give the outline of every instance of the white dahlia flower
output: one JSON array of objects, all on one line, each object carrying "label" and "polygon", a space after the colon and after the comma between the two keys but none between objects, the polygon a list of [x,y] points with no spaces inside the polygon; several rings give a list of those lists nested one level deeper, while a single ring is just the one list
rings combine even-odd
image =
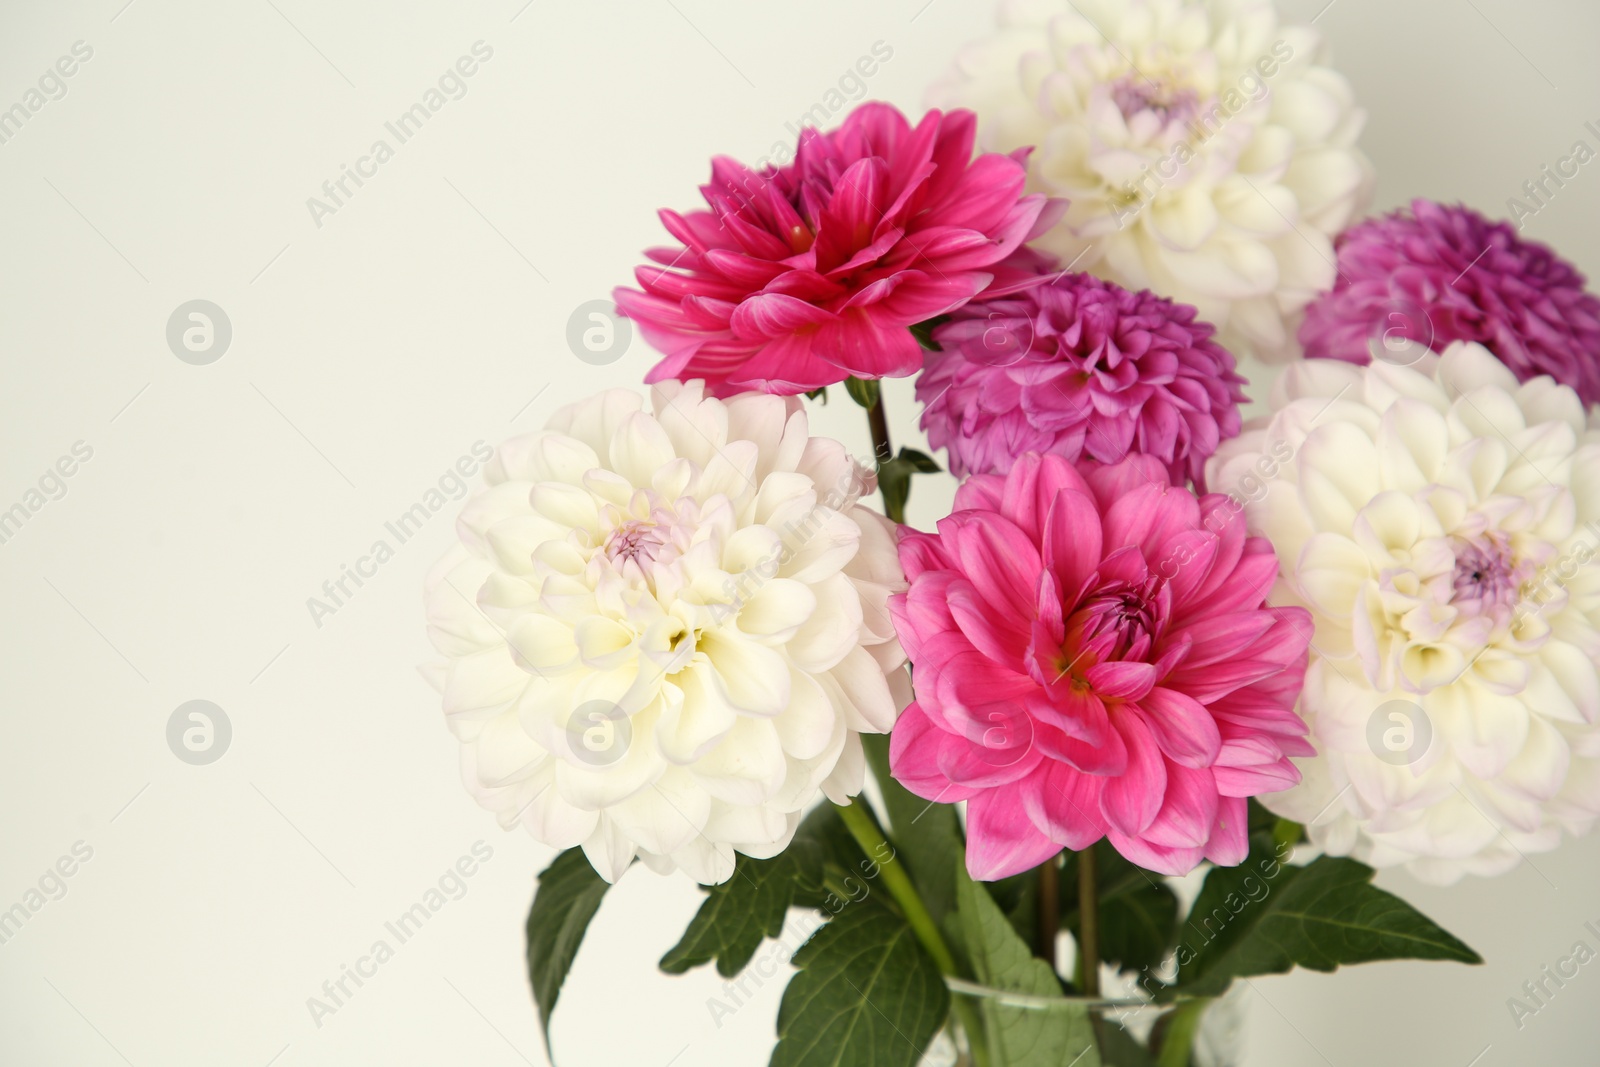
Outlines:
[{"label": "white dahlia flower", "polygon": [[682,869],[704,884],[724,881],[733,872],[735,851],[766,858],[787,847],[804,809],[822,794],[841,803],[862,788],[864,768],[860,732],[887,733],[910,693],[885,599],[905,587],[890,523],[856,503],[873,481],[836,440],[809,436],[800,399],[748,394],[724,401],[704,396],[700,383],[656,385],[650,411],[633,391],[610,391],[556,412],[545,431],[505,442],[486,468],[487,487],[469,499],[457,524],[461,541],[430,573],[426,594],[431,639],[447,660],[428,672],[441,690],[449,725],[460,741],[467,788],[508,827],[520,822],[537,840],[559,848],[581,845],[598,874],[615,881],[637,855],[658,872]]},{"label": "white dahlia flower", "polygon": [[1062,256],[1062,261],[1134,290],[1145,289],[1198,308],[1201,317],[1219,327],[1219,341],[1236,353],[1278,363],[1298,353],[1294,335],[1306,304],[1336,280],[1332,239],[1370,200],[1371,167],[1355,145],[1365,120],[1344,77],[1327,67],[1326,48],[1314,28],[1279,25],[1273,5],[1262,0],[1011,0],[1001,6],[1000,33],[963,51],[953,71],[930,92],[930,104],[975,110],[982,147],[1003,152],[1034,145],[1028,164],[1030,189],[1071,200],[1063,221],[1034,244]]},{"label": "white dahlia flower", "polygon": [[1508,870],[1526,854],[1555,848],[1562,831],[1585,834],[1600,813],[1600,568],[1590,561],[1600,554],[1600,436],[1573,390],[1542,376],[1520,385],[1507,367],[1477,344],[1459,343],[1409,369],[1380,362],[1365,368],[1321,358],[1291,365],[1274,388],[1271,413],[1222,446],[1207,468],[1211,485],[1242,502],[1251,531],[1270,538],[1282,563],[1272,603],[1303,605],[1315,619],[1312,657],[1300,703],[1319,755],[1297,760],[1304,779],[1294,788],[1260,798],[1273,811],[1307,824],[1313,844],[1381,867],[1404,863],[1421,879],[1441,883]]}]

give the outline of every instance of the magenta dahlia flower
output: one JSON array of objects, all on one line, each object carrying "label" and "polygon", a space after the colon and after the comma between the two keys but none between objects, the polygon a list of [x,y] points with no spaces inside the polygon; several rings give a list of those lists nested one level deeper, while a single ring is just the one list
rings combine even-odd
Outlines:
[{"label": "magenta dahlia flower", "polygon": [[713,161],[711,182],[700,189],[711,209],[683,215],[664,209],[659,217],[683,247],[648,250],[656,265],[635,270],[642,292],[621,287],[613,293],[618,307],[666,357],[649,372],[646,381],[703,379],[718,397],[749,390],[790,395],[855,378],[909,376],[921,366],[921,348],[908,327],[957,308],[984,290],[1037,282],[1033,272],[1005,262],[1031,237],[1049,228],[1066,204],[1023,194],[1026,152],[973,156],[976,123],[970,111],[929,112],[915,128],[893,106],[870,102],[856,109],[831,133],[803,130],[794,163],[755,172],[724,156]]},{"label": "magenta dahlia flower", "polygon": [[1523,240],[1509,223],[1492,221],[1464,206],[1446,206],[1419,198],[1406,210],[1359,224],[1342,235],[1337,244],[1338,280],[1333,290],[1311,305],[1299,334],[1307,356],[1335,358],[1358,364],[1370,362],[1369,341],[1408,342],[1441,351],[1456,340],[1480,343],[1507,365],[1521,382],[1545,374],[1574,389],[1586,405],[1600,402],[1600,301],[1585,291],[1586,278],[1544,244]]},{"label": "magenta dahlia flower", "polygon": [[967,869],[976,879],[995,880],[1036,866],[1065,847],[1081,851],[1104,835],[1128,860],[1153,871],[1181,875],[1205,859],[1234,866],[1247,854],[1246,797],[1288,788],[1300,779],[1288,756],[1313,754],[1294,704],[1302,684],[1312,627],[1306,610],[1265,606],[1279,564],[1267,540],[1246,536],[1243,517],[1221,494],[1202,497],[1168,483],[1159,460],[1139,455],[1080,473],[1064,457],[1029,453],[1006,476],[974,475],[958,489],[954,511],[933,534],[909,532],[899,546],[910,590],[889,600],[899,637],[912,662],[915,696],[892,731],[891,771],[909,790],[932,801],[968,801]]},{"label": "magenta dahlia flower", "polygon": [[1196,320],[1196,310],[1146,291],[1135,293],[1088,274],[1059,274],[1049,283],[995,298],[986,295],[962,307],[933,334],[943,351],[928,353],[915,393],[926,406],[920,422],[933,446],[946,448],[952,473],[1002,473],[1026,450],[1114,464],[1133,450],[1161,459],[1175,485],[1189,478],[1203,487],[1203,465],[1222,440],[1240,433],[1244,378],[1236,373],[1234,357],[1212,339],[1214,327]]}]

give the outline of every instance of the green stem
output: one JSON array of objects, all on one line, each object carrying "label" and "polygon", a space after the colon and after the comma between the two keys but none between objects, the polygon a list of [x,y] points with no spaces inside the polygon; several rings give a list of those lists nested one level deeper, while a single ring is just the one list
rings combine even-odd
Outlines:
[{"label": "green stem", "polygon": [[895,900],[921,943],[944,975],[957,976],[956,963],[935,922],[907,874],[905,869],[870,813],[863,798],[858,797],[849,806],[837,806],[841,819],[868,857],[877,864],[884,885]]},{"label": "green stem", "polygon": [[1157,1060],[1157,1067],[1188,1067],[1194,1041],[1197,1035],[1204,1010],[1210,1004],[1210,998],[1201,997],[1179,1002],[1167,1017],[1167,1024]]},{"label": "green stem", "polygon": [[1035,956],[1047,962],[1054,972],[1057,965],[1056,944],[1060,926],[1059,854],[1044,862],[1038,869]]},{"label": "green stem", "polygon": [[[888,428],[885,408],[880,390],[875,402],[867,411],[869,430],[871,435],[875,462],[880,467],[893,457],[893,450]],[[887,489],[880,486],[885,504],[885,512],[888,518],[897,523],[903,524],[905,520],[904,509],[890,499]]]},{"label": "green stem", "polygon": [[[844,824],[858,844],[879,868],[879,877],[904,914],[915,935],[944,976],[961,977],[953,955],[901,862],[867,807],[864,797],[857,797],[849,806],[835,806]],[[952,994],[952,1007],[960,1017],[977,1067],[988,1067],[987,1048],[983,1045],[984,1035],[975,1006],[960,994]]]},{"label": "green stem", "polygon": [[1092,845],[1078,854],[1078,874],[1079,878],[1078,909],[1079,914],[1078,961],[1079,991],[1087,997],[1098,997],[1100,993],[1099,969],[1100,963],[1098,920],[1098,883],[1094,849]]}]

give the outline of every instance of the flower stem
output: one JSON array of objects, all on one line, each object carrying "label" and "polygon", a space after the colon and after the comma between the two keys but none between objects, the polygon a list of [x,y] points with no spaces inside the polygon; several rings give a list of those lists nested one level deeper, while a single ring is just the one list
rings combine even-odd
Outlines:
[{"label": "flower stem", "polygon": [[[872,441],[875,464],[879,469],[893,457],[893,450],[888,428],[885,406],[880,392],[873,405],[867,409],[868,423]],[[879,480],[885,506],[885,513],[892,521],[903,524],[905,519],[903,506],[892,499],[887,487]]]},{"label": "flower stem", "polygon": [[869,858],[878,865],[884,885],[895,900],[921,943],[944,975],[957,976],[956,963],[934,920],[908,876],[904,867],[866,807],[864,799],[859,797],[849,806],[836,806],[842,821]]},{"label": "flower stem", "polygon": [[[864,797],[858,797],[848,806],[835,806],[844,824],[860,847],[878,866],[883,883],[897,903],[919,941],[944,976],[960,977],[955,959],[921,897],[867,807]],[[952,1008],[959,1017],[967,1036],[974,1062],[979,1067],[988,1067],[988,1050],[975,1006],[961,994],[952,994]]]},{"label": "flower stem", "polygon": [[1168,1022],[1157,1059],[1157,1067],[1188,1067],[1194,1041],[1197,1035],[1202,1015],[1211,999],[1202,997],[1179,1002],[1168,1016]]},{"label": "flower stem", "polygon": [[1057,964],[1056,944],[1060,926],[1059,854],[1044,862],[1038,869],[1035,956],[1048,963],[1054,972]]},{"label": "flower stem", "polygon": [[1098,997],[1100,993],[1099,971],[1100,967],[1097,886],[1097,871],[1093,845],[1078,853],[1078,909],[1079,913],[1078,962],[1079,991],[1087,997]]}]

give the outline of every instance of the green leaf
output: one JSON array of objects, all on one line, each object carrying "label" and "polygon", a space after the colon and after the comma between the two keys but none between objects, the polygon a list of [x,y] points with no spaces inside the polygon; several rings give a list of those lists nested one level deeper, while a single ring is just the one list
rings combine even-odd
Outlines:
[{"label": "green leaf", "polygon": [[770,859],[760,860],[737,854],[734,876],[719,885],[704,887],[708,895],[677,945],[663,956],[658,966],[667,974],[682,974],[692,968],[716,960],[718,974],[732,978],[745,968],[765,938],[779,936],[797,890],[808,872],[821,867],[820,847],[816,841],[796,838],[787,850]]},{"label": "green leaf", "polygon": [[580,848],[564,850],[540,875],[526,925],[527,959],[530,978],[548,1053],[550,1049],[550,1019],[562,986],[590,922],[610,885],[593,870]]},{"label": "green leaf", "polygon": [[949,315],[942,315],[912,325],[910,329],[922,348],[926,350],[938,351],[942,350],[940,345],[933,339],[933,331],[950,319]]},{"label": "green leaf", "polygon": [[806,397],[811,400],[816,400],[820,399],[825,406],[828,401],[828,395],[826,386],[806,393]]},{"label": "green leaf", "polygon": [[870,409],[878,404],[880,391],[879,382],[875,379],[861,379],[850,377],[845,380],[844,385],[849,396],[865,409]]},{"label": "green leaf", "polygon": [[777,1021],[778,1041],[770,1061],[771,1067],[914,1067],[949,1013],[949,994],[939,972],[903,919],[868,899],[845,909],[816,933],[793,957],[797,972],[783,994]]},{"label": "green leaf", "polygon": [[868,734],[861,736],[868,760],[882,793],[889,825],[886,831],[934,920],[939,921],[954,908],[955,891],[954,870],[964,862],[963,840],[955,807],[950,804],[931,803],[913,794],[892,777],[889,768],[889,736]]},{"label": "green leaf", "polygon": [[899,453],[899,458],[907,461],[914,471],[918,473],[939,473],[943,470],[933,458],[925,453],[910,448],[902,447]]},{"label": "green leaf", "polygon": [[1158,882],[1154,885],[1146,885],[1105,902],[1100,910],[1100,950],[1103,961],[1122,970],[1136,972],[1148,967],[1154,967],[1167,957],[1176,940],[1179,905],[1176,895],[1166,884]]},{"label": "green leaf", "polygon": [[904,509],[909,499],[911,480],[914,470],[910,463],[902,458],[896,457],[880,463],[877,470],[879,488],[884,497],[886,514],[893,519],[904,515]]},{"label": "green leaf", "polygon": [[1483,962],[1477,953],[1399,898],[1370,884],[1374,869],[1348,858],[1322,856],[1304,868],[1281,864],[1269,849],[1258,845],[1239,868],[1215,868],[1209,873],[1184,928],[1185,945],[1180,946],[1178,991],[1197,996],[1221,995],[1235,977],[1284,973],[1296,965],[1327,973],[1340,965],[1391,959],[1439,959],[1474,964]]},{"label": "green leaf", "polygon": [[[1062,998],[1059,1008],[1045,1009],[1010,1006],[993,999],[981,1000],[991,1063],[1008,1067],[1059,1067],[1070,1062],[1076,1067],[1101,1067],[1089,1012],[1084,1006]],[[984,887],[970,879],[962,868],[957,874],[957,900],[968,956],[976,979],[981,985],[1033,997],[1060,997],[1061,985],[1048,964],[1035,958]]]}]

